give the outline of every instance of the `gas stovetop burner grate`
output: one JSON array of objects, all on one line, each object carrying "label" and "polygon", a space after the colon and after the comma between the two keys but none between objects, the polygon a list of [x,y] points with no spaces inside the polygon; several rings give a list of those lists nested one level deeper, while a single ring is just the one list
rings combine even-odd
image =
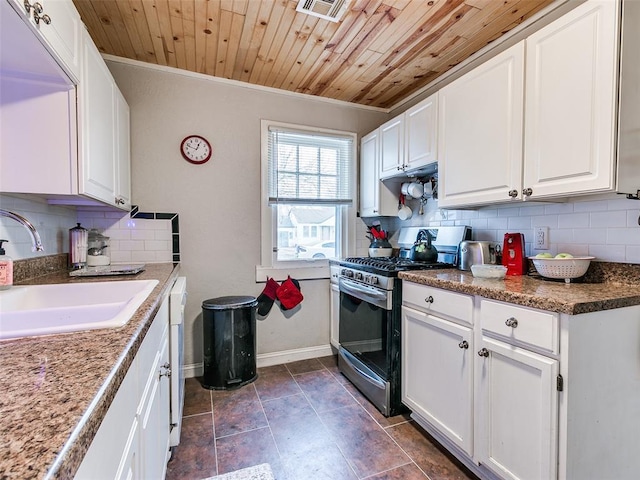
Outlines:
[{"label": "gas stovetop burner grate", "polygon": [[440,262],[423,262],[413,261],[405,258],[393,257],[348,257],[342,263],[342,265],[354,268],[362,267],[368,271],[395,272],[406,270],[435,269],[438,268],[452,268],[454,265]]}]

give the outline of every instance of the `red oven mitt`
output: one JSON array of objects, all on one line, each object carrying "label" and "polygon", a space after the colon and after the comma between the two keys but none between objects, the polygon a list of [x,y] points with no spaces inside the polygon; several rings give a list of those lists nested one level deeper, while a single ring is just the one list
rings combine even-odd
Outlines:
[{"label": "red oven mitt", "polygon": [[288,277],[277,290],[276,293],[277,297],[280,302],[282,310],[288,310],[293,308],[299,304],[304,298],[300,290],[300,285],[298,281],[288,276]]},{"label": "red oven mitt", "polygon": [[276,294],[277,290],[280,286],[273,278],[269,277],[267,281],[266,285],[259,297],[257,298],[258,302],[258,314],[261,316],[266,316],[270,311],[276,298]]}]

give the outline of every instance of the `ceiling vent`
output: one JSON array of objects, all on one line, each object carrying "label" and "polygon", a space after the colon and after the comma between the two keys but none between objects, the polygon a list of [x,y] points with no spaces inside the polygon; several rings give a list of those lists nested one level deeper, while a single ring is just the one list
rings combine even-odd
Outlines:
[{"label": "ceiling vent", "polygon": [[350,0],[299,0],[296,10],[317,17],[334,22],[338,22],[346,11]]}]

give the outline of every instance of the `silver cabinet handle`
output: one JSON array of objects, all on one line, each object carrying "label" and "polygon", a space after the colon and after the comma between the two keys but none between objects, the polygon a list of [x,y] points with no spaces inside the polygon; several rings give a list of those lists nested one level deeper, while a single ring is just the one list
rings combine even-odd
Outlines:
[{"label": "silver cabinet handle", "polygon": [[486,348],[482,348],[482,349],[478,351],[478,355],[482,357],[487,357],[489,356],[489,352]]},{"label": "silver cabinet handle", "polygon": [[42,5],[38,2],[34,3],[33,5],[29,3],[29,0],[24,0],[23,4],[26,12],[28,15],[33,8],[33,19],[38,26],[41,20],[47,25],[51,24],[51,20],[50,16],[46,14],[42,15],[44,9]]},{"label": "silver cabinet handle", "polygon": [[509,191],[508,194],[510,197],[515,198],[518,196],[518,191],[515,189],[513,189]]},{"label": "silver cabinet handle", "polygon": [[434,299],[433,296],[429,295],[431,296],[426,297],[425,300],[426,303],[430,303],[430,304],[434,303]]},{"label": "silver cabinet handle", "polygon": [[125,200],[119,197],[118,196],[115,200],[116,205],[123,205],[125,204]]},{"label": "silver cabinet handle", "polygon": [[465,339],[458,344],[459,348],[464,349],[468,349],[469,347],[469,345],[467,341]]},{"label": "silver cabinet handle", "polygon": [[509,327],[516,328],[518,325],[518,321],[514,317],[510,317],[505,321],[505,325]]},{"label": "silver cabinet handle", "polygon": [[41,16],[36,13],[34,13],[34,20],[38,25],[40,22],[40,20],[42,20],[44,24],[48,25],[51,24],[51,19],[49,15],[47,14],[45,14]]},{"label": "silver cabinet handle", "polygon": [[522,192],[523,196],[531,196],[532,194],[533,193],[531,188],[524,188]]},{"label": "silver cabinet handle", "polygon": [[[171,376],[171,372],[170,365],[169,363],[166,363],[161,366],[161,370],[159,373],[159,380],[164,376],[169,377]],[[164,368],[164,372],[162,371]]]}]

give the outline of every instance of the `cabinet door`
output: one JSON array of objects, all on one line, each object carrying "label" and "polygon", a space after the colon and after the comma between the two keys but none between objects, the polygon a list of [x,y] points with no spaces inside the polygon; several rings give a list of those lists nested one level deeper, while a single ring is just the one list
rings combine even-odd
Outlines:
[{"label": "cabinet door", "polygon": [[[56,61],[76,83],[80,78],[81,50],[80,46],[83,24],[72,0],[48,0],[30,1],[30,5],[40,4],[42,11],[37,16],[39,20],[35,21],[36,15],[33,6],[27,13],[24,0],[9,0],[15,10],[19,12],[31,26],[33,30],[39,33],[41,42],[46,45],[48,49],[54,56]],[[40,18],[46,15],[48,18],[49,24]]]},{"label": "cabinet door", "polygon": [[340,301],[340,297],[339,288],[337,284],[331,284],[330,289],[330,341],[331,345],[337,348],[339,347],[339,323]]},{"label": "cabinet door", "polygon": [[82,80],[78,88],[81,120],[79,137],[81,145],[80,178],[80,193],[115,206],[116,187],[115,180],[116,169],[115,164],[115,93],[116,87],[112,77],[98,50],[85,32],[86,37],[83,43],[84,55],[82,73]]},{"label": "cabinet door", "polygon": [[477,205],[510,200],[521,196],[523,106],[524,42],[520,42],[445,87],[439,92],[438,115],[439,207],[447,207]]},{"label": "cabinet door", "polygon": [[43,37],[55,52],[60,59],[63,67],[77,79],[80,79],[81,51],[80,44],[83,26],[81,21],[80,16],[71,0],[45,0],[40,2],[43,7],[43,15],[48,15],[51,21],[48,25],[41,21],[38,23],[38,27]]},{"label": "cabinet door", "polygon": [[406,170],[411,170],[422,167],[437,161],[437,101],[438,97],[436,93],[405,112],[405,144]]},{"label": "cabinet door", "polygon": [[397,196],[379,179],[379,157],[380,148],[379,141],[380,138],[379,129],[372,132],[361,139],[360,158],[360,217],[385,216],[391,216],[397,214]]},{"label": "cabinet door", "polygon": [[147,478],[152,479],[165,477],[169,451],[170,425],[170,372],[168,368],[169,364],[169,339],[168,304],[165,300],[154,321],[153,329],[161,335],[157,344],[157,337],[150,337],[155,340],[148,352],[155,351],[154,362],[148,367],[146,385],[142,396],[140,408],[140,464],[141,478]]},{"label": "cabinet door", "polygon": [[379,139],[378,130],[375,130],[361,139],[360,158],[360,216],[365,217],[375,216],[379,215],[378,206],[379,196],[379,189],[377,185],[380,181],[378,171],[379,166],[378,162],[379,156]]},{"label": "cabinet door", "polygon": [[558,371],[558,361],[483,336],[480,347],[481,359],[478,363],[478,416],[476,441],[478,460],[505,479],[555,479],[557,474],[558,396],[556,389],[556,379]]},{"label": "cabinet door", "polygon": [[130,161],[130,112],[129,107],[121,92],[116,88],[115,94],[116,108],[116,159],[116,205],[125,210],[130,210],[131,204],[131,184]]},{"label": "cabinet door", "polygon": [[616,23],[619,2],[607,1],[589,1],[527,38],[524,188],[532,188],[532,197],[606,191],[614,188],[615,174],[616,75],[617,49]]},{"label": "cabinet door", "polygon": [[414,412],[436,428],[460,448],[472,456],[473,448],[472,414],[473,410],[473,378],[472,374],[473,348],[473,337],[471,329],[407,307],[402,307],[402,401]]},{"label": "cabinet door", "polygon": [[404,116],[401,115],[384,124],[379,128],[380,136],[380,166],[379,175],[382,180],[396,175],[404,168]]},{"label": "cabinet door", "polygon": [[137,381],[137,359],[134,359],[107,412],[75,476],[76,480],[107,480],[127,478],[129,472],[136,472],[135,458],[137,459],[138,447],[137,438],[138,424],[136,416]]}]

